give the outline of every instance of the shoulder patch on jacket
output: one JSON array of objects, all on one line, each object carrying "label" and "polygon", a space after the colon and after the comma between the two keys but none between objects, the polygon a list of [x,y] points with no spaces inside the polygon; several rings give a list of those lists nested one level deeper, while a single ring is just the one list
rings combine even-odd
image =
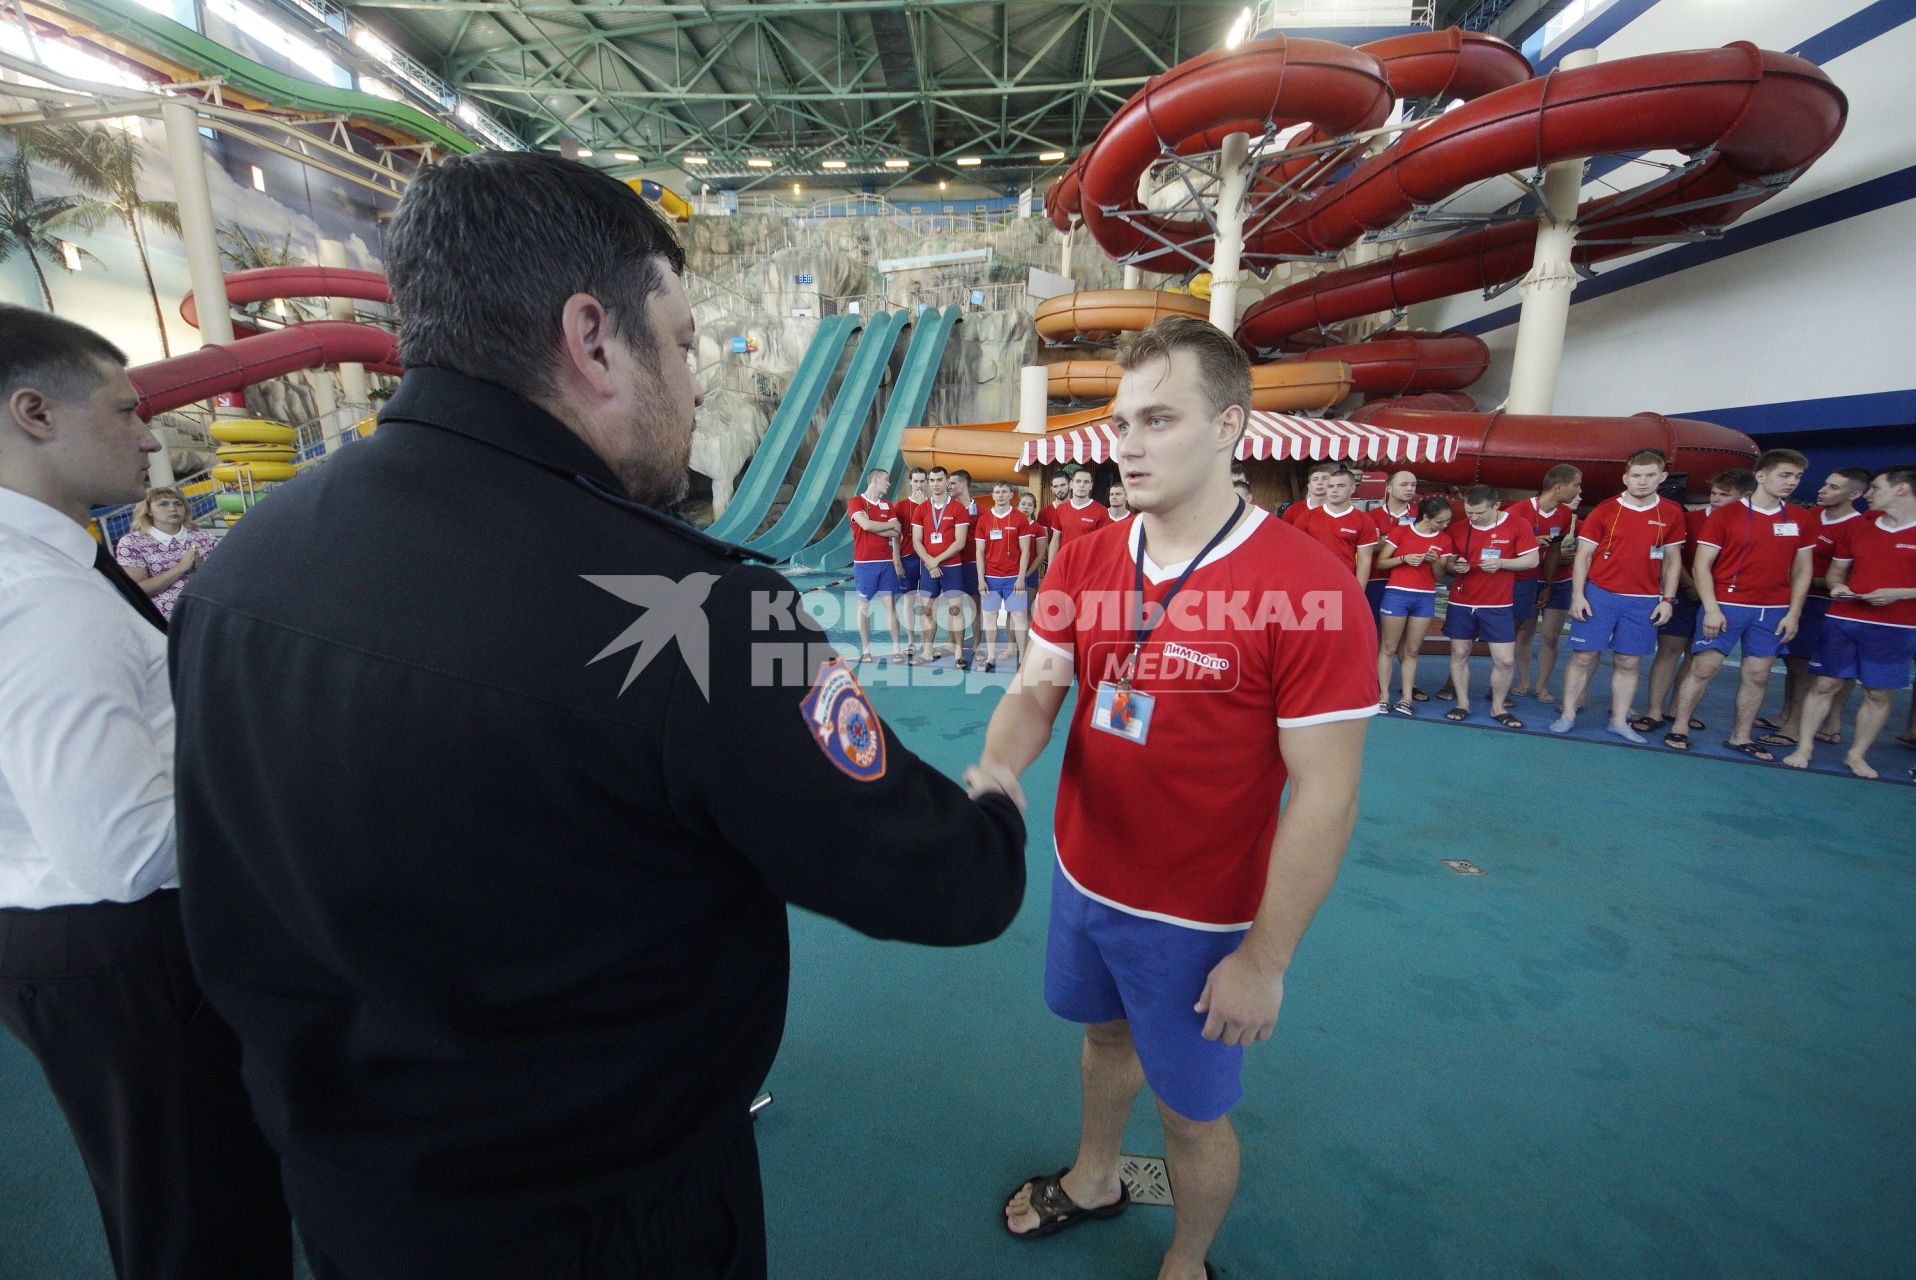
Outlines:
[{"label": "shoulder patch on jacket", "polygon": [[844,773],[859,781],[874,781],[885,775],[886,763],[884,735],[874,708],[842,658],[835,658],[822,663],[814,683],[800,706],[809,730],[828,759]]}]

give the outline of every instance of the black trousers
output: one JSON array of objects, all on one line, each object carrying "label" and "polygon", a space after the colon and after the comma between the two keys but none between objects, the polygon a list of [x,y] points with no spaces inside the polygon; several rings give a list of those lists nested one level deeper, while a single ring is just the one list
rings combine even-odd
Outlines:
[{"label": "black trousers", "polygon": [[292,1263],[290,1224],[276,1156],[260,1133],[239,1076],[239,1042],[203,999],[187,959],[176,891],[162,891],[133,904],[103,903],[36,910],[0,909],[0,1021],[34,1053],[74,1135],[95,1190],[119,1280],[289,1280]]},{"label": "black trousers", "polygon": [[[305,1252],[315,1280],[767,1280],[766,1240],[759,1164],[754,1133],[749,1121],[685,1167],[671,1188],[600,1203],[570,1206],[495,1241],[482,1261],[435,1252],[421,1240],[388,1240],[365,1253],[381,1257],[362,1266],[346,1267],[328,1257],[309,1235]],[[486,1228],[475,1221],[471,1238],[485,1239]]]}]

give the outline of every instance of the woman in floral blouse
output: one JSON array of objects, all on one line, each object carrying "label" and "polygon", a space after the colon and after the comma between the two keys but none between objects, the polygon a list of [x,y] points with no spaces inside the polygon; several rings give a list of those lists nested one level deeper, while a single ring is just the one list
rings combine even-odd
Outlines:
[{"label": "woman in floral blouse", "polygon": [[135,508],[131,531],[115,545],[115,556],[128,575],[142,586],[162,615],[169,616],[187,581],[217,545],[217,539],[199,529],[182,494],[175,488],[152,488]]}]

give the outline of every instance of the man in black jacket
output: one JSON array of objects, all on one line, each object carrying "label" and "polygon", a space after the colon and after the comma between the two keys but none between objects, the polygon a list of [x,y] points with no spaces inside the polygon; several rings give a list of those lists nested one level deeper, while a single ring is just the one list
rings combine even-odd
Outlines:
[{"label": "man in black jacket", "polygon": [[681,251],[658,215],[613,179],[558,157],[497,152],[450,159],[417,176],[391,226],[388,259],[407,373],[375,435],[263,502],[184,596],[174,621],[181,861],[187,933],[209,997],[242,1037],[247,1084],[285,1170],[288,1197],[319,1276],[367,1280],[763,1277],[766,1266],[757,1163],[747,1111],[782,1035],[789,962],[785,903],[811,908],[875,936],[944,946],[986,942],[1008,926],[1024,891],[1024,829],[1017,804],[996,792],[972,801],[887,731],[777,573],[659,513],[681,497],[698,391]]}]

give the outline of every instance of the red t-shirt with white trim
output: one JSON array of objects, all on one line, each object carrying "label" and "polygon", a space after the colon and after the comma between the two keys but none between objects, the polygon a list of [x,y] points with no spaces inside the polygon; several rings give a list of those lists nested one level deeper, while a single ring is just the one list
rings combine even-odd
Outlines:
[{"label": "red t-shirt with white trim", "polygon": [[1299,519],[1294,526],[1309,534],[1337,556],[1355,574],[1359,548],[1375,544],[1377,528],[1368,513],[1351,506],[1339,514],[1333,514],[1327,506],[1320,506]]},{"label": "red t-shirt with white trim", "polygon": [[1021,548],[1033,535],[1034,525],[1014,506],[1001,517],[991,508],[984,509],[975,520],[972,535],[978,545],[984,548],[984,571],[987,576],[998,577],[1015,576],[1019,570]]},{"label": "red t-shirt with white trim", "polygon": [[916,554],[912,539],[912,529],[916,525],[919,512],[924,504],[907,497],[895,500],[893,504],[894,510],[901,522],[900,541],[900,556],[908,557]]},{"label": "red t-shirt with white trim", "polygon": [[1814,537],[1811,597],[1829,600],[1828,588],[1814,585],[1816,580],[1827,578],[1829,567],[1833,559],[1840,558],[1847,560],[1853,558],[1853,539],[1855,532],[1863,526],[1864,517],[1847,505],[1835,520],[1829,518],[1830,508],[1819,508],[1816,517],[1808,522],[1808,530]]},{"label": "red t-shirt with white trim", "polygon": [[1108,509],[1094,500],[1088,499],[1083,507],[1075,506],[1070,500],[1054,505],[1052,516],[1054,526],[1060,533],[1059,543],[1061,555],[1064,547],[1089,534],[1094,533],[1112,523]]},{"label": "red t-shirt with white trim", "polygon": [[916,526],[924,532],[921,539],[926,556],[933,558],[946,556],[940,562],[941,568],[959,563],[970,554],[970,538],[966,538],[966,550],[958,558],[944,555],[956,546],[957,531],[970,529],[973,518],[963,504],[948,498],[942,506],[929,498],[916,514]]},{"label": "red t-shirt with white trim", "polygon": [[1717,547],[1717,554],[1710,571],[1717,602],[1755,607],[1787,606],[1790,601],[1790,574],[1798,551],[1814,548],[1816,537],[1808,522],[1814,513],[1785,503],[1769,513],[1757,509],[1748,497],[1724,505],[1710,512],[1695,540],[1697,547]]},{"label": "red t-shirt with white trim", "polygon": [[[1439,530],[1432,534],[1424,534],[1414,525],[1392,526],[1382,536],[1392,549],[1391,555],[1406,556],[1421,552],[1431,555],[1450,554],[1454,549],[1448,530]],[[1431,563],[1427,560],[1418,566],[1399,564],[1389,571],[1386,588],[1435,594],[1435,579]]]},{"label": "red t-shirt with white trim", "polygon": [[1659,597],[1661,593],[1664,548],[1683,544],[1687,531],[1684,509],[1672,500],[1659,497],[1647,508],[1626,505],[1620,495],[1601,502],[1583,523],[1578,539],[1595,547],[1587,581],[1617,595]]},{"label": "red t-shirt with white trim", "polygon": [[[863,529],[854,519],[852,523],[854,539],[854,563],[888,562],[892,561],[892,538]],[[854,495],[847,503],[847,517],[859,514],[876,523],[883,523],[894,518],[898,506],[886,499],[872,500],[862,495]]]},{"label": "red t-shirt with white trim", "polygon": [[1318,508],[1318,504],[1314,504],[1307,498],[1292,503],[1285,509],[1280,518],[1286,522],[1295,525],[1306,516],[1315,512]]},{"label": "red t-shirt with white trim", "polygon": [[[1139,520],[1080,539],[1061,553],[1033,614],[1032,641],[1071,660],[1079,687],[1054,810],[1058,857],[1067,876],[1088,895],[1129,913],[1208,930],[1244,928],[1260,908],[1287,770],[1279,746],[1279,730],[1373,715],[1379,698],[1375,626],[1353,576],[1311,538],[1252,507],[1218,549],[1195,569],[1145,646],[1132,686],[1156,698],[1144,743],[1134,742],[1092,725],[1098,684],[1116,678],[1133,644],[1133,611],[1124,605],[1134,589]],[[1184,565],[1157,566],[1146,559],[1146,602],[1162,602]]]},{"label": "red t-shirt with white trim", "polygon": [[1538,578],[1542,571],[1542,560],[1547,556],[1551,546],[1561,541],[1558,580],[1571,580],[1576,547],[1574,541],[1562,541],[1569,537],[1575,523],[1575,513],[1567,504],[1559,503],[1548,515],[1541,511],[1535,496],[1509,504],[1504,511],[1528,525],[1540,550],[1539,565],[1527,571],[1519,571],[1511,575],[1518,581],[1528,581]]},{"label": "red t-shirt with white trim", "polygon": [[1417,503],[1412,503],[1403,514],[1397,515],[1390,512],[1386,501],[1369,510],[1367,514],[1380,538],[1387,537],[1396,529],[1409,527],[1414,524],[1417,518]]},{"label": "red t-shirt with white trim", "polygon": [[[1864,525],[1852,535],[1850,569],[1845,586],[1858,595],[1879,589],[1916,589],[1916,520],[1894,529],[1885,525],[1886,516],[1865,517]],[[1881,606],[1846,598],[1833,600],[1828,616],[1845,618],[1859,622],[1902,628],[1916,628],[1916,597]]]},{"label": "red t-shirt with white trim", "polygon": [[1483,572],[1482,565],[1494,561],[1508,561],[1538,549],[1538,542],[1529,525],[1504,511],[1490,528],[1478,528],[1466,521],[1460,526],[1453,522],[1447,533],[1456,553],[1472,566],[1467,572],[1452,576],[1449,593],[1449,603],[1477,608],[1507,606],[1513,604],[1516,573],[1503,571]]}]

